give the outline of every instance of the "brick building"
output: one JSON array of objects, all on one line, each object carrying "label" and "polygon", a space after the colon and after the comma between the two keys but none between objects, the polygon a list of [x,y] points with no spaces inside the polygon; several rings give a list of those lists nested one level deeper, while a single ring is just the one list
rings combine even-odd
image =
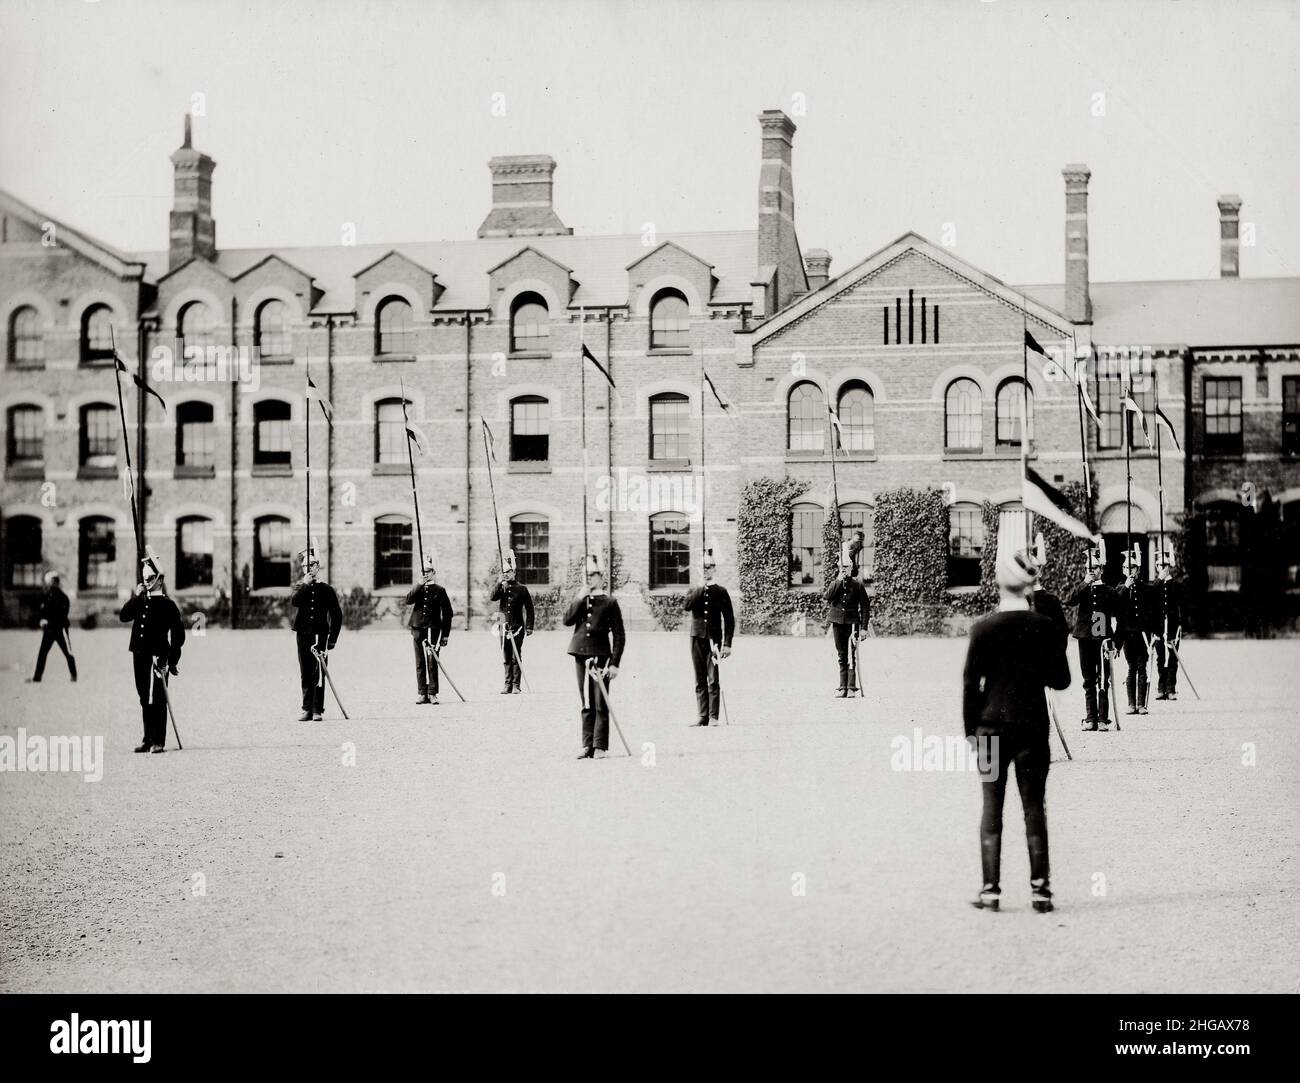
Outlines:
[{"label": "brick building", "polygon": [[[541,154],[491,160],[491,206],[473,241],[308,248],[220,249],[212,209],[213,161],[185,140],[173,156],[175,191],[167,252],[122,253],[0,192],[0,314],[6,330],[2,408],[7,462],[0,498],[4,611],[18,616],[50,566],[62,569],[78,614],[110,607],[132,582],[134,553],[109,335],[167,401],[166,412],[126,381],[128,417],[147,420],[131,447],[147,540],[170,568],[173,589],[197,603],[284,595],[305,537],[307,372],[334,404],[332,427],[315,411],[311,427],[312,524],[336,586],[396,599],[413,579],[416,556],[401,402],[430,447],[416,462],[424,539],[461,614],[481,617],[497,544],[481,416],[496,439],[495,491],[503,540],[518,552],[524,578],[540,587],[560,585],[585,546],[618,554],[632,620],[647,618],[647,599],[688,585],[706,538],[732,585],[739,492],[750,478],[785,474],[808,482],[789,529],[791,585],[814,587],[830,469],[826,402],[838,410],[845,449],[836,471],[847,523],[869,535],[875,494],[895,486],[945,485],[951,500],[951,589],[968,589],[983,539],[978,510],[987,499],[1017,517],[1024,331],[1050,349],[1085,354],[1102,428],[1088,426],[1103,532],[1153,540],[1161,521],[1155,458],[1137,432],[1125,433],[1118,392],[1130,379],[1144,408],[1158,398],[1188,456],[1164,446],[1165,528],[1186,507],[1207,506],[1208,559],[1229,561],[1234,543],[1225,510],[1246,481],[1278,506],[1294,546],[1300,326],[1300,281],[1237,278],[1236,203],[1222,202],[1223,277],[1203,282],[1091,284],[1088,274],[1086,166],[1067,166],[1065,284],[1014,288],[910,232],[833,279],[824,250],[802,251],[795,229],[791,120],[776,111],[762,113],[756,228],[732,233],[578,237],[562,223],[552,200],[555,161]],[[1073,384],[1036,359],[1029,365],[1030,446],[1041,474],[1066,480],[1080,477],[1078,406]],[[1206,579],[1207,591],[1239,588],[1230,568]],[[614,377],[616,392],[580,354],[584,343]],[[1122,444],[1131,440],[1131,505]]]}]

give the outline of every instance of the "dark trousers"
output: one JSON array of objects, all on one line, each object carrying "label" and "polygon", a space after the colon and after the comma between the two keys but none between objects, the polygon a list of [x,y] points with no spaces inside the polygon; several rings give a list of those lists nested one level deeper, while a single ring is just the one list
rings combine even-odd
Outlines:
[{"label": "dark trousers", "polygon": [[167,710],[164,686],[167,679],[166,668],[161,679],[155,676],[153,670],[155,658],[147,653],[132,653],[135,683],[142,711],[143,741],[146,745],[165,747],[167,726]]},{"label": "dark trousers", "polygon": [[608,678],[588,677],[587,663],[592,660],[596,669],[602,669],[609,663],[609,656],[600,656],[593,659],[582,656],[574,656],[576,676],[582,704],[581,710],[583,747],[608,751],[609,713],[607,702],[601,692],[608,693]]},{"label": "dark trousers", "polygon": [[997,767],[996,778],[981,777],[983,804],[980,830],[983,883],[999,889],[1003,809],[1008,778],[1013,763],[1024,815],[1029,857],[1031,883],[1039,881],[1046,887],[1049,877],[1048,837],[1045,808],[1045,789],[1050,760],[1050,754],[1045,733],[1029,735],[982,726],[975,731],[981,742],[997,737],[996,747],[980,754]]},{"label": "dark trousers", "polygon": [[695,677],[695,691],[697,703],[697,718],[700,723],[715,722],[719,719],[721,694],[720,687],[720,667],[713,658],[711,641],[708,637],[691,636],[691,654]]},{"label": "dark trousers", "polygon": [[77,673],[75,660],[66,642],[63,628],[58,628],[48,625],[42,630],[42,638],[38,654],[33,680],[38,681],[42,680],[48,654],[52,646],[57,644],[66,659],[70,676],[74,682],[77,678]]},{"label": "dark trousers", "polygon": [[1127,668],[1126,689],[1129,708],[1139,705],[1146,706],[1148,690],[1147,666],[1150,658],[1146,640],[1140,632],[1125,634],[1122,648]]},{"label": "dark trousers", "polygon": [[834,623],[832,629],[838,659],[840,683],[839,687],[844,690],[852,690],[857,688],[857,681],[854,666],[854,649],[853,642],[856,625]]},{"label": "dark trousers", "polygon": [[503,622],[502,629],[502,645],[505,680],[506,687],[517,688],[521,687],[522,675],[520,663],[525,635],[524,627],[512,630]]},{"label": "dark trousers", "polygon": [[1107,683],[1103,649],[1104,639],[1082,639],[1077,640],[1082,678],[1085,692],[1086,712],[1086,720],[1090,723],[1104,723],[1109,717],[1109,691]]},{"label": "dark trousers", "polygon": [[440,686],[438,665],[431,652],[426,652],[425,645],[435,643],[433,629],[412,629],[414,657],[418,692],[420,696],[438,695]]},{"label": "dark trousers", "polygon": [[297,647],[302,695],[302,711],[323,714],[325,698],[324,680],[320,665],[312,652],[313,645],[322,652],[326,649],[327,639],[325,633],[296,632]]},{"label": "dark trousers", "polygon": [[1157,653],[1158,683],[1158,690],[1160,694],[1175,694],[1178,672],[1177,656],[1172,644],[1158,638],[1155,642]]}]

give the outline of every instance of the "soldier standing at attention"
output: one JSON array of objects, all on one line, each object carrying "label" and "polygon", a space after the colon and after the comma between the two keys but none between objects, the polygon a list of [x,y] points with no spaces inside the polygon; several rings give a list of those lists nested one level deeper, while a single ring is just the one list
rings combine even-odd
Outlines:
[{"label": "soldier standing at attention", "polygon": [[303,575],[290,601],[297,610],[293,625],[296,635],[302,697],[302,712],[298,721],[323,720],[325,692],[323,670],[315,652],[327,653],[335,648],[342,626],[342,612],[335,590],[321,579],[321,567],[318,550],[314,544],[299,554]]},{"label": "soldier standing at attention", "polygon": [[1104,556],[1099,548],[1088,552],[1088,565],[1083,584],[1066,602],[1076,610],[1072,634],[1077,641],[1081,675],[1084,684],[1086,715],[1081,724],[1084,731],[1109,730],[1109,697],[1104,655],[1113,630],[1113,619],[1119,604],[1114,592],[1102,582]]},{"label": "soldier standing at attention", "polygon": [[1044,914],[1053,910],[1045,806],[1045,787],[1050,762],[1049,721],[1045,688],[1062,689],[1069,687],[1070,675],[1064,640],[1050,617],[1032,610],[1028,598],[1040,572],[1033,557],[1023,551],[998,555],[999,609],[973,624],[963,678],[963,709],[965,733],[980,755],[983,808],[980,827],[983,885],[974,906],[997,911],[1000,901],[1000,869],[1002,817],[1008,774],[1014,764],[1025,820],[1033,910]]},{"label": "soldier standing at attention", "polygon": [[534,632],[534,607],[531,594],[526,586],[517,582],[517,564],[513,549],[504,551],[502,575],[489,600],[499,602],[499,615],[505,675],[505,683],[501,694],[520,694],[522,675],[521,661],[524,638]]},{"label": "soldier standing at attention", "polygon": [[609,682],[617,675],[626,640],[621,612],[618,602],[606,593],[603,563],[599,555],[592,553],[586,560],[587,589],[568,606],[562,623],[574,629],[567,652],[574,657],[576,674],[580,692],[583,746],[579,759],[604,758],[608,752],[609,712],[605,698],[608,694]]},{"label": "soldier standing at attention", "polygon": [[427,554],[424,559],[422,583],[418,584],[406,595],[405,602],[412,607],[409,624],[412,633],[418,695],[417,705],[438,704],[438,694],[440,686],[438,664],[432,652],[435,648],[439,651],[447,646],[452,626],[453,610],[446,590],[434,581],[435,563],[432,554]]},{"label": "soldier standing at attention", "polygon": [[134,676],[142,712],[143,736],[142,743],[133,750],[137,753],[164,753],[167,724],[166,686],[169,675],[176,675],[186,633],[178,608],[166,594],[162,571],[151,550],[147,549],[141,568],[141,581],[120,612],[120,622],[132,624],[129,649],[133,656]]},{"label": "soldier standing at attention", "polygon": [[720,659],[730,657],[735,625],[733,606],[727,589],[714,581],[717,563],[711,548],[704,552],[702,564],[703,585],[688,592],[683,603],[684,611],[690,614],[689,632],[697,703],[697,719],[693,726],[707,726],[718,722],[720,707]]},{"label": "soldier standing at attention", "polygon": [[1177,652],[1180,646],[1184,605],[1184,584],[1175,577],[1174,553],[1170,550],[1158,557],[1156,568],[1157,582],[1151,587],[1153,626],[1152,630],[1157,645],[1158,685],[1157,699],[1177,700],[1178,657]]},{"label": "soldier standing at attention", "polygon": [[1140,568],[1139,550],[1136,543],[1131,551],[1125,551],[1123,564],[1125,579],[1118,591],[1118,633],[1127,667],[1126,686],[1128,707],[1126,713],[1130,715],[1147,714],[1149,650],[1146,637],[1148,633],[1149,622],[1147,585],[1139,580]]},{"label": "soldier standing at attention", "polygon": [[66,633],[70,626],[69,616],[70,604],[68,597],[61,589],[59,572],[49,570],[44,577],[46,586],[37,615],[42,632],[42,637],[32,683],[39,683],[42,679],[48,654],[52,646],[57,644],[65,657],[68,667],[71,681],[77,681],[76,663],[66,639]]},{"label": "soldier standing at attention", "polygon": [[849,543],[841,545],[838,577],[824,590],[823,597],[828,604],[828,616],[831,626],[838,658],[839,672],[838,698],[847,698],[850,688],[856,689],[857,683],[850,655],[850,645],[855,635],[860,640],[865,637],[869,618],[869,600],[860,581],[853,576],[853,560],[849,551]]}]

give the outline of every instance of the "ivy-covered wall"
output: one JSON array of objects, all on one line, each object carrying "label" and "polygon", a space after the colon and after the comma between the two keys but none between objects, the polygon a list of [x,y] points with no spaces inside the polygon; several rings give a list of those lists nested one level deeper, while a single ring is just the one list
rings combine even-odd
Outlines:
[{"label": "ivy-covered wall", "polygon": [[743,600],[738,618],[738,630],[743,633],[788,634],[815,634],[817,625],[825,620],[825,606],[820,591],[792,589],[789,584],[790,523],[793,503],[807,491],[803,483],[791,478],[760,478],[747,483],[741,493],[737,522],[737,555],[740,592]]},{"label": "ivy-covered wall", "polygon": [[884,635],[942,634],[950,602],[946,591],[949,518],[942,490],[932,487],[921,490],[901,488],[878,493],[874,514],[876,553],[872,623],[876,631]]}]

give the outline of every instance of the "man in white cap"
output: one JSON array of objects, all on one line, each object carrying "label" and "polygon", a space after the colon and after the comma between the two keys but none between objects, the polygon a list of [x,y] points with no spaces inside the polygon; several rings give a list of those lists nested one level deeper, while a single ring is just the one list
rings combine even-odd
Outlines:
[{"label": "man in white cap", "polygon": [[1152,621],[1151,629],[1157,649],[1158,683],[1157,699],[1176,700],[1178,668],[1177,651],[1180,644],[1185,601],[1183,584],[1175,575],[1176,566],[1173,552],[1171,547],[1158,556],[1156,565],[1157,581],[1150,589],[1152,600],[1150,609]]},{"label": "man in white cap", "polygon": [[610,680],[617,676],[626,641],[621,610],[617,601],[606,592],[604,563],[598,553],[588,555],[585,565],[586,588],[570,603],[562,623],[574,629],[567,652],[575,659],[575,669],[580,692],[583,747],[578,759],[604,758],[608,752],[609,710],[606,700]]},{"label": "man in white cap", "polygon": [[343,623],[341,607],[334,589],[322,579],[319,551],[314,542],[298,554],[303,573],[290,602],[297,610],[293,624],[296,635],[302,697],[302,712],[298,721],[322,720],[325,700],[324,675],[315,652],[327,653],[335,648]]},{"label": "man in white cap", "polygon": [[409,623],[412,636],[418,694],[417,705],[437,705],[440,686],[438,663],[432,652],[435,648],[440,651],[448,645],[453,619],[453,610],[446,590],[435,582],[435,562],[432,554],[425,554],[422,579],[406,596],[405,603],[411,607]]},{"label": "man in white cap", "polygon": [[693,726],[705,726],[718,723],[721,697],[719,658],[730,657],[735,626],[734,612],[729,592],[722,585],[715,582],[716,559],[711,548],[705,550],[702,560],[703,585],[693,589],[686,594],[682,607],[690,615],[689,632],[697,705],[697,719]]},{"label": "man in white cap", "polygon": [[1032,610],[1028,597],[1039,577],[1038,564],[1028,552],[1007,550],[999,554],[997,565],[998,610],[977,621],[971,630],[963,680],[963,710],[965,734],[980,755],[983,808],[980,829],[983,885],[974,906],[994,911],[999,908],[1002,816],[1008,772],[1014,764],[1026,825],[1033,909],[1044,913],[1053,910],[1045,810],[1045,789],[1050,757],[1048,742],[1050,724],[1045,688],[1065,689],[1071,679],[1064,640],[1051,617]]},{"label": "man in white cap", "polygon": [[502,694],[519,694],[521,690],[522,672],[521,661],[524,638],[534,632],[534,604],[528,588],[517,581],[517,566],[514,551],[509,549],[504,552],[502,575],[489,599],[499,603],[499,631],[502,641],[505,681]]},{"label": "man in white cap", "polygon": [[32,683],[38,683],[42,680],[48,654],[52,646],[57,644],[64,656],[67,663],[71,681],[77,681],[76,661],[67,642],[66,633],[70,626],[69,616],[70,604],[68,597],[61,589],[59,572],[51,570],[46,573],[44,579],[46,585],[37,614],[42,636]]},{"label": "man in white cap", "polygon": [[120,622],[133,624],[128,648],[133,655],[134,677],[142,712],[143,742],[133,750],[137,753],[161,753],[165,751],[167,724],[166,685],[170,676],[175,676],[186,636],[184,624],[177,606],[166,594],[164,578],[159,562],[150,549],[146,548],[146,555],[141,564],[141,581],[120,612]]},{"label": "man in white cap", "polygon": [[823,597],[828,607],[828,619],[831,625],[838,660],[839,676],[838,698],[846,698],[851,690],[857,691],[857,678],[852,661],[850,647],[855,634],[859,641],[866,637],[870,611],[870,602],[862,583],[853,574],[854,560],[850,550],[850,542],[841,545],[837,576],[824,591]]}]

